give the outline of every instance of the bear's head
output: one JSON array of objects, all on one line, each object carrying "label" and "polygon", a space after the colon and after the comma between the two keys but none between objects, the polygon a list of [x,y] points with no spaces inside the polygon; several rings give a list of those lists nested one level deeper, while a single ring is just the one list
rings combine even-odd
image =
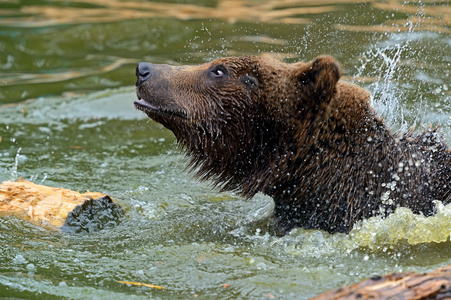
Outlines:
[{"label": "bear's head", "polygon": [[137,80],[136,85],[138,99],[134,105],[150,117],[172,131],[191,159],[190,165],[200,179],[210,179],[223,189],[241,191],[245,196],[250,196],[274,183],[274,177],[290,163],[291,157],[299,157],[304,147],[314,135],[311,128],[318,128],[318,124],[322,122],[331,101],[338,97],[337,83],[341,75],[340,68],[333,58],[326,56],[321,56],[310,62],[304,63],[286,64],[267,57],[246,56],[223,58],[198,66],[174,66],[139,63],[136,69]]}]

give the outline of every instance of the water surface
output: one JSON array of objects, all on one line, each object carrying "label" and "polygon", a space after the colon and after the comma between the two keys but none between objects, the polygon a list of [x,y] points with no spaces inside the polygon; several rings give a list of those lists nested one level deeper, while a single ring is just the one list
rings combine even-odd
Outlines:
[{"label": "water surface", "polygon": [[[108,193],[126,208],[127,217],[117,228],[86,235],[75,235],[45,230],[12,217],[0,219],[0,296],[14,298],[58,299],[165,298],[272,299],[305,299],[324,291],[378,274],[405,271],[423,272],[451,263],[451,207],[440,206],[437,216],[427,219],[402,209],[386,220],[375,218],[361,223],[348,235],[296,229],[282,239],[267,234],[261,228],[272,207],[271,200],[261,195],[247,201],[231,193],[220,193],[205,183],[199,183],[183,171],[187,160],[178,151],[172,133],[134,109],[134,66],[139,61],[176,64],[199,64],[222,56],[252,54],[273,56],[289,62],[312,59],[319,54],[332,54],[342,63],[346,78],[370,89],[374,95],[373,104],[395,130],[405,130],[414,125],[419,130],[438,123],[446,140],[450,142],[450,7],[447,1],[226,1],[170,1],[166,2],[102,0],[91,1],[29,1],[11,0],[0,3],[0,181],[22,177],[37,183],[83,191],[88,190]],[[121,280],[161,285],[163,290],[120,284]]]}]

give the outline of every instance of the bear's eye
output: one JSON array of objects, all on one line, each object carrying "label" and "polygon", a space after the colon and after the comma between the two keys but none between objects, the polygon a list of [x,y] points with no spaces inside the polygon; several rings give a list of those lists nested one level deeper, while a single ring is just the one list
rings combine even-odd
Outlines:
[{"label": "bear's eye", "polygon": [[214,68],[210,69],[209,73],[212,77],[217,78],[221,78],[226,76],[227,74],[227,70],[222,66],[215,66]]}]

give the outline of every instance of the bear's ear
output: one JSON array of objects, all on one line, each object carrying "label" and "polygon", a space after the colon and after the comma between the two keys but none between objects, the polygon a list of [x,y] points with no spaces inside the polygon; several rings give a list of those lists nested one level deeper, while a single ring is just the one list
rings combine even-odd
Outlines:
[{"label": "bear's ear", "polygon": [[295,64],[296,68],[296,76],[302,90],[302,94],[312,100],[322,102],[331,100],[336,93],[336,85],[341,75],[341,69],[335,59],[329,56],[319,56],[313,61],[306,63],[299,63]]}]

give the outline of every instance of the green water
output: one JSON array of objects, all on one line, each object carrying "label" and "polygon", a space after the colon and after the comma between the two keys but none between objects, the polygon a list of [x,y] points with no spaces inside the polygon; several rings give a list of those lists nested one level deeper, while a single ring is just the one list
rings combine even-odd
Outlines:
[{"label": "green water", "polygon": [[[248,202],[231,193],[218,193],[206,183],[198,183],[183,170],[187,160],[178,152],[172,133],[134,109],[134,69],[137,62],[144,60],[156,63],[195,64],[223,56],[249,54],[272,55],[289,62],[311,59],[320,54],[331,54],[341,62],[347,79],[359,82],[375,94],[374,105],[393,127],[404,129],[414,125],[421,129],[431,124],[442,124],[440,130],[450,142],[450,63],[451,46],[448,1],[394,3],[398,6],[388,7],[383,1],[323,1],[283,4],[279,1],[244,1],[242,7],[228,7],[228,1],[170,1],[165,4],[146,1],[31,1],[10,0],[0,2],[0,182],[21,177],[37,183],[83,191],[88,190],[108,193],[126,208],[126,219],[116,228],[87,235],[74,235],[46,230],[12,217],[0,218],[0,297],[44,299],[178,298],[227,299],[305,299],[325,291],[378,274],[403,271],[423,272],[451,263],[451,206],[441,207],[436,217],[425,219],[402,209],[386,220],[374,219],[362,223],[348,235],[297,229],[281,239],[259,231],[259,225],[271,211],[272,200],[260,195]],[[160,285],[164,290],[120,284],[121,280]]]}]

